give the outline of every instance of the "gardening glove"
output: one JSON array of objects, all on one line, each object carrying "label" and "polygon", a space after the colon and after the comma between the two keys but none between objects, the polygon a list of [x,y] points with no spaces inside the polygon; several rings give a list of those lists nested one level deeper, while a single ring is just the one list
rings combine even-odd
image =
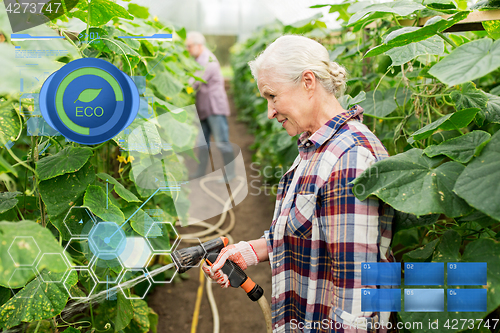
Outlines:
[{"label": "gardening glove", "polygon": [[223,288],[228,288],[230,284],[227,274],[223,273],[221,269],[228,258],[236,264],[243,270],[252,265],[256,265],[259,261],[258,256],[250,243],[243,241],[239,242],[239,243],[225,247],[221,251],[215,262],[210,266],[205,262],[202,267],[204,271],[210,278],[214,280]]}]

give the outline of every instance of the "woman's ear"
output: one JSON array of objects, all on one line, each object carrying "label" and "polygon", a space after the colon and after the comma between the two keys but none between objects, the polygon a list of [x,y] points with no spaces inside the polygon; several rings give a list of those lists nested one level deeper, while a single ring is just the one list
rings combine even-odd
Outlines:
[{"label": "woman's ear", "polygon": [[313,93],[315,89],[316,85],[316,77],[312,71],[310,70],[305,70],[302,74],[302,82],[301,82],[303,86],[308,93]]}]

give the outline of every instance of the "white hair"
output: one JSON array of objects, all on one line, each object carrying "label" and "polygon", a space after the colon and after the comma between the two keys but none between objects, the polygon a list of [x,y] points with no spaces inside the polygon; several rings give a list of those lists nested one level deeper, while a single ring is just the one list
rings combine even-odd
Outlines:
[{"label": "white hair", "polygon": [[305,70],[311,70],[326,91],[338,97],[342,95],[345,89],[347,72],[344,67],[335,62],[331,62],[329,58],[329,54],[325,47],[313,40],[303,36],[293,35],[286,35],[278,38],[271,44],[254,60],[249,62],[252,74],[257,81],[260,70],[265,70],[272,71],[278,81],[298,84],[301,80],[302,74]]},{"label": "white hair", "polygon": [[188,32],[186,40],[188,40],[194,44],[197,45],[205,45],[206,41],[205,37],[200,32],[194,31]]}]

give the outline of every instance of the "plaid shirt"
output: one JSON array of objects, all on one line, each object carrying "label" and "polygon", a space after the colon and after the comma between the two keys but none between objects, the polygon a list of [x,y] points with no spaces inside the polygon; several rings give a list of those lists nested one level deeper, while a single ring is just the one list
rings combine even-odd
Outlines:
[{"label": "plaid shirt", "polygon": [[[304,132],[299,139],[299,155],[290,169],[280,180],[272,225],[265,234],[272,273],[272,294],[273,332],[376,332],[374,323],[388,322],[389,313],[361,312],[361,288],[377,288],[377,286],[361,286],[361,262],[394,262],[390,248],[393,210],[373,196],[361,202],[353,195],[351,182],[372,164],[388,156],[386,149],[374,134],[361,122],[363,109],[357,105],[349,110],[332,118],[310,137]],[[299,178],[294,188],[290,188],[297,169]],[[284,202],[288,191],[292,191],[288,202]],[[302,159],[302,168],[297,168]]]}]

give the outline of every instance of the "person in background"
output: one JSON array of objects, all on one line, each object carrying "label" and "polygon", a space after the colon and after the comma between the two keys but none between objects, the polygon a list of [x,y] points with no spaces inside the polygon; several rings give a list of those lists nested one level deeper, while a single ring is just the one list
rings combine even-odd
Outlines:
[{"label": "person in background", "polygon": [[[234,165],[230,163],[234,160],[234,155],[232,146],[229,140],[229,130],[227,118],[230,114],[229,102],[225,89],[224,81],[218,60],[213,54],[205,45],[205,38],[201,33],[193,31],[187,34],[186,43],[187,50],[203,68],[202,72],[194,73],[203,79],[206,83],[198,81],[193,82],[192,85],[196,92],[196,107],[201,123],[202,130],[209,149],[210,137],[212,134],[216,144],[222,155],[226,172],[227,182],[235,178]],[[207,150],[202,149],[198,157],[200,162],[197,172],[191,178],[197,178],[205,175],[208,158]]]},{"label": "person in background", "polygon": [[386,331],[390,312],[363,311],[361,305],[361,292],[363,288],[378,288],[374,285],[363,286],[361,282],[361,265],[365,262],[394,262],[391,248],[393,209],[372,196],[361,202],[353,195],[354,190],[350,182],[375,163],[389,156],[381,141],[362,123],[363,108],[356,105],[345,111],[337,99],[343,92],[346,82],[346,71],[341,65],[330,61],[328,51],[318,42],[302,36],[287,35],[279,38],[267,47],[265,51],[249,64],[261,94],[268,102],[268,119],[277,120],[290,136],[300,135],[298,142],[299,154],[289,171],[281,178],[278,189],[274,216],[270,227],[260,239],[245,241],[224,248],[212,266],[203,265],[203,270],[223,287],[229,287],[228,277],[220,269],[228,258],[243,268],[269,260],[272,274],[272,316],[273,332],[305,332],[310,333],[329,332],[353,333]]}]

